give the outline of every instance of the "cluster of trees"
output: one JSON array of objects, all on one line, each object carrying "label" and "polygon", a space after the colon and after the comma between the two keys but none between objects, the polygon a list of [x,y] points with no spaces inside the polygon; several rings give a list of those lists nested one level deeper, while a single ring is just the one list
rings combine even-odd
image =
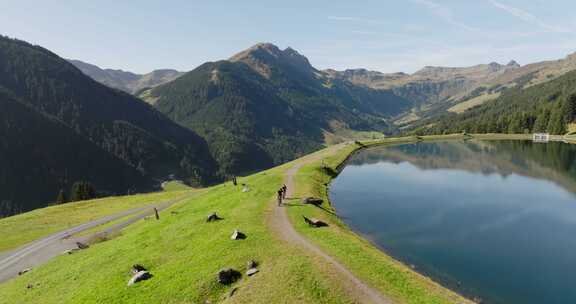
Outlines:
[{"label": "cluster of trees", "polygon": [[447,114],[432,121],[428,121],[413,132],[417,134],[433,134],[452,133],[465,131],[471,133],[524,133],[547,132],[553,134],[564,134],[568,131],[567,126],[576,121],[576,71],[567,74],[559,78],[543,84],[524,89],[516,88],[505,91],[501,97],[471,109],[461,114]]},{"label": "cluster of trees", "polygon": [[93,199],[97,196],[95,186],[89,182],[85,181],[78,181],[73,184],[68,195],[62,188],[59,192],[56,199],[55,204],[60,204],[77,201]]}]

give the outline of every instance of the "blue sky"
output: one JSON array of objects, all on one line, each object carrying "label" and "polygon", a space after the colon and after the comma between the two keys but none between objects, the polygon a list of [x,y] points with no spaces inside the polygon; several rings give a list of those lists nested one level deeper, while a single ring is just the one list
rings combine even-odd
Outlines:
[{"label": "blue sky", "polygon": [[44,1],[0,0],[0,33],[41,45],[64,57],[83,60],[107,68],[118,68],[142,73],[158,68],[173,68],[188,71],[204,62],[224,59],[258,42],[272,42],[283,48],[290,46],[304,54],[317,68],[365,68],[387,72],[413,72],[426,65],[463,66],[495,61],[505,63],[513,58],[522,64],[536,61],[561,58],[576,50],[576,1],[562,0],[434,0],[326,1],[322,0],[264,1],[239,0],[137,1],[84,1],[62,0]]}]

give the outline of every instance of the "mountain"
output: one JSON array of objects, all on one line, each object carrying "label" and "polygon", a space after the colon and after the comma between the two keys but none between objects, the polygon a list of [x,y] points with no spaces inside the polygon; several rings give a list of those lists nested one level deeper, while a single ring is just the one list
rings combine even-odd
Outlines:
[{"label": "mountain", "polygon": [[306,58],[291,48],[282,50],[272,44],[260,43],[225,60],[206,63],[173,81],[143,92],[140,96],[170,118],[206,138],[212,153],[220,164],[221,172],[234,174],[264,168],[287,161],[320,147],[330,138],[337,137],[347,132],[370,131],[386,132],[393,130],[386,120],[410,108],[413,104],[387,90],[373,89],[330,77],[325,73],[314,68]]},{"label": "mountain", "polygon": [[510,70],[516,69],[520,66],[512,60],[508,65],[502,65],[497,63],[483,64],[470,67],[438,67],[428,66],[412,74],[398,73],[387,74],[363,69],[340,71],[331,70],[327,72],[333,77],[348,80],[356,84],[378,89],[390,89],[397,95],[412,101],[415,105],[414,109],[397,118],[396,122],[400,124],[409,123],[422,117],[426,117],[439,109],[444,110],[456,103],[462,102],[467,99],[469,95],[474,94],[474,90],[483,84]]},{"label": "mountain", "polygon": [[[30,152],[39,157],[18,158],[12,153],[10,158],[5,158],[12,166],[0,166],[0,176],[10,179],[13,174],[27,176],[33,172],[37,176],[49,177],[59,181],[74,178],[87,180],[96,184],[97,189],[113,192],[128,190],[127,186],[133,182],[140,185],[139,190],[152,190],[146,186],[151,182],[174,174],[193,184],[204,184],[214,179],[217,165],[209,153],[207,143],[195,133],[174,123],[149,105],[130,95],[107,87],[94,81],[68,62],[42,47],[32,45],[22,41],[0,36],[0,88],[4,93],[3,97],[4,103],[9,103],[15,108],[14,113],[2,113],[7,116],[4,130],[6,137],[3,142],[4,147],[18,147],[26,144]],[[54,144],[71,149],[79,161],[91,162],[90,166],[78,167],[72,172],[64,172],[61,157],[61,147],[45,148],[49,144],[38,141],[53,138]],[[4,200],[8,199],[21,206],[30,206],[25,193],[18,191],[19,195],[0,198]],[[45,193],[33,203],[37,206],[51,202],[59,189],[55,188],[50,196]],[[103,178],[117,181],[119,176],[130,176],[124,182],[115,184],[100,182]],[[25,185],[32,191],[37,187],[43,187],[35,178]],[[26,126],[28,119],[40,121],[42,117],[49,120]],[[19,130],[30,137],[12,136]],[[143,176],[143,183],[137,183],[137,175]],[[106,172],[90,168],[110,168]],[[95,173],[102,178],[94,181]],[[11,124],[12,119],[19,123]]]},{"label": "mountain", "polygon": [[36,110],[5,91],[0,91],[0,162],[0,217],[39,208],[53,201],[60,189],[68,190],[73,181],[89,180],[99,189],[107,194],[124,193],[128,190],[143,191],[153,188],[154,181],[75,132],[59,121]]},{"label": "mountain", "polygon": [[428,120],[422,122],[416,133],[445,133],[466,131],[476,133],[496,132],[501,133],[521,133],[548,132],[554,134],[564,134],[570,131],[572,126],[576,119],[576,71],[572,71],[553,80],[543,83],[526,87],[516,87],[504,91],[500,97],[470,109],[460,114],[453,113]]},{"label": "mountain", "polygon": [[119,89],[132,94],[136,93],[142,89],[151,88],[164,83],[174,80],[184,73],[170,69],[165,69],[155,70],[149,73],[141,75],[121,70],[107,69],[102,69],[98,66],[83,62],[82,61],[69,59],[68,61],[78,68],[85,74],[95,80],[107,86]]},{"label": "mountain", "polygon": [[333,77],[350,81],[356,84],[378,89],[390,89],[397,95],[414,102],[415,108],[395,118],[395,124],[401,126],[410,126],[419,120],[438,116],[447,112],[461,113],[473,107],[497,98],[504,91],[511,88],[524,88],[549,81],[576,69],[576,55],[570,55],[563,59],[552,61],[545,61],[522,66],[513,60],[504,65],[495,62],[467,67],[438,67],[428,66],[412,74],[398,73],[388,74],[362,69],[339,71],[330,70],[326,71]]}]

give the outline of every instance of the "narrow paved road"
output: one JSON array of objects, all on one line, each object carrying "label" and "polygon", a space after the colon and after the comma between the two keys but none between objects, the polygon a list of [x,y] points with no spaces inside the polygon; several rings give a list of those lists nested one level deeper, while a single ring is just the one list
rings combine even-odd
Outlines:
[{"label": "narrow paved road", "polygon": [[[340,280],[347,294],[357,303],[368,303],[389,304],[393,302],[384,296],[378,291],[372,288],[358,278],[347,268],[295,230],[290,221],[285,207],[274,207],[271,220],[269,221],[272,229],[279,235],[282,240],[298,245],[310,252],[321,257],[337,271]],[[287,186],[287,197],[293,197],[295,184],[293,178],[302,165],[319,159],[320,155],[312,155],[311,157],[297,163],[285,173],[285,183]]]},{"label": "narrow paved road", "polygon": [[[0,255],[0,283],[4,282],[18,275],[18,272],[28,268],[33,268],[46,262],[67,250],[78,248],[75,242],[85,242],[96,236],[120,230],[125,227],[141,219],[154,213],[153,207],[160,211],[178,202],[189,198],[190,196],[185,197],[174,200],[152,204],[142,207],[132,209],[101,218],[69,229],[64,230],[24,245],[13,251]],[[87,230],[112,221],[128,216],[133,214],[137,215],[110,227],[103,231],[86,236],[80,237],[74,237],[74,235]]]}]

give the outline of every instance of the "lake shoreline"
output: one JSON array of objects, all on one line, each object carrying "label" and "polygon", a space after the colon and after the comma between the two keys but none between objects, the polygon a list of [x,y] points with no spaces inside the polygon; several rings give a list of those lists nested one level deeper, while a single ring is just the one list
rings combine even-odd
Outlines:
[{"label": "lake shoreline", "polygon": [[[346,228],[376,248],[383,254],[389,256],[400,263],[405,267],[451,291],[471,301],[477,301],[481,299],[475,287],[467,287],[463,285],[456,279],[451,279],[451,276],[439,271],[427,271],[420,267],[416,267],[410,263],[410,259],[404,258],[390,252],[390,250],[380,245],[371,237],[353,228],[342,219],[333,204],[328,190],[332,182],[342,171],[353,156],[367,149],[382,146],[392,146],[408,144],[414,144],[420,142],[447,141],[448,140],[481,140],[485,141],[496,140],[516,140],[523,141],[532,140],[532,134],[473,134],[469,135],[459,134],[453,134],[451,135],[425,136],[417,136],[392,138],[374,141],[356,142],[357,147],[349,152],[345,155],[340,155],[340,159],[336,159],[330,164],[335,167],[334,174],[327,174],[328,181],[324,190],[327,201],[330,206],[335,212]],[[571,144],[574,143],[563,136],[552,136],[550,141],[560,141],[566,143]]]}]

